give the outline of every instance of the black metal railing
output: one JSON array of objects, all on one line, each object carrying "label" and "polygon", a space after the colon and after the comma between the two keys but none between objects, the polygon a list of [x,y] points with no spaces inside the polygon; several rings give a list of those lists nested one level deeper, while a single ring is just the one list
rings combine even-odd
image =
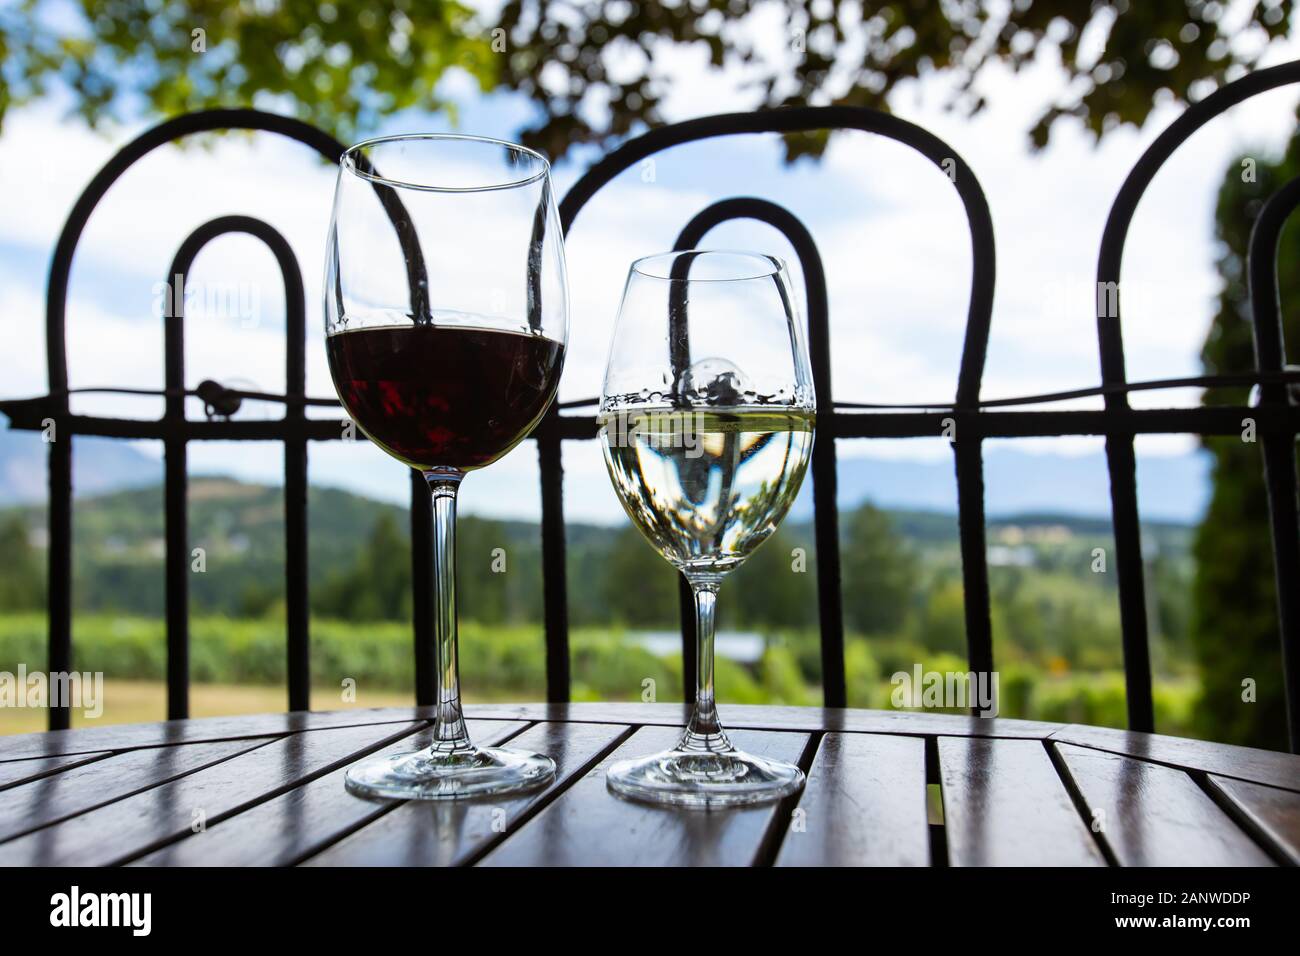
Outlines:
[{"label": "black metal railing", "polygon": [[[675,247],[692,248],[721,222],[745,217],[777,228],[793,246],[804,275],[811,361],[818,398],[818,436],[812,464],[824,704],[834,708],[846,705],[836,489],[836,440],[860,438],[936,437],[953,432],[969,667],[978,673],[994,669],[986,555],[982,447],[985,439],[1104,435],[1110,479],[1130,729],[1152,731],[1154,723],[1136,481],[1136,434],[1239,435],[1245,416],[1255,420],[1261,438],[1270,509],[1291,749],[1300,745],[1300,540],[1295,453],[1300,411],[1287,384],[1300,378],[1286,363],[1277,295],[1275,259],[1282,225],[1300,202],[1300,181],[1290,183],[1266,204],[1251,239],[1249,273],[1257,358],[1254,372],[1131,383],[1126,379],[1119,309],[1119,275],[1129,222],[1148,184],[1167,158],[1197,129],[1244,98],[1300,80],[1300,61],[1253,73],[1193,105],[1153,143],[1131,171],[1110,210],[1098,265],[1097,321],[1103,384],[1094,388],[992,401],[979,400],[991,317],[995,275],[994,235],[989,210],[975,174],[950,146],[923,128],[865,107],[805,108],[708,117],[655,129],[624,144],[587,171],[559,206],[566,234],[588,201],[615,176],[655,153],[685,143],[736,134],[860,130],[900,141],[940,168],[963,204],[972,251],[972,277],[962,356],[954,401],[927,405],[871,405],[834,402],[830,371],[829,309],[824,271],[811,233],[790,211],[764,199],[740,196],[715,203],[686,222]],[[218,235],[240,231],[260,238],[275,253],[285,283],[288,337],[286,394],[246,393],[206,381],[193,391],[184,388],[183,315],[177,309],[166,319],[166,410],[159,420],[139,421],[70,414],[65,334],[67,288],[73,252],[92,210],[123,171],[153,148],[191,134],[218,129],[257,129],[291,137],[335,161],[345,148],[337,140],[299,121],[250,110],[219,110],[186,115],[163,123],[127,145],[96,176],[76,204],[57,245],[50,274],[46,318],[50,394],[37,399],[0,403],[15,429],[41,430],[52,419],[58,437],[49,445],[49,670],[71,671],[72,436],[90,435],[163,441],[165,450],[168,717],[188,715],[187,442],[194,440],[275,440],[284,444],[289,709],[309,707],[306,462],[309,442],[341,438],[336,421],[307,419],[305,405],[338,403],[304,395],[304,284],[285,239],[265,222],[245,216],[222,217],[201,227],[184,242],[168,275],[173,303],[182,303],[184,277],[201,247]],[[596,438],[595,415],[564,413],[594,405],[595,399],[554,406],[534,433],[540,461],[547,698],[562,703],[570,695],[561,444]],[[424,479],[411,473],[411,525],[417,703],[433,704],[431,512]],[[1133,409],[1129,392],[1190,386],[1223,387],[1260,384],[1258,405]],[[213,410],[230,412],[245,397],[285,402],[285,418],[270,421],[192,420],[184,415],[187,395],[198,395]],[[694,683],[694,620],[683,588],[683,655],[686,688]],[[1086,396],[1103,396],[1101,410],[1035,410],[1032,406]],[[49,712],[52,730],[70,725],[66,706]]]}]

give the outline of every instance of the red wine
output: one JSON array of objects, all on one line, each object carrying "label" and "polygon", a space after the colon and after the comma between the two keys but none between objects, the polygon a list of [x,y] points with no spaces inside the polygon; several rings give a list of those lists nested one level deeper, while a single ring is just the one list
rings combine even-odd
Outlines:
[{"label": "red wine", "polygon": [[327,355],[335,384],[345,409],[363,432],[388,453],[416,468],[447,467],[466,469],[482,467],[502,457],[529,433],[548,407],[557,386],[563,358],[562,344],[535,334],[466,327],[410,324],[406,326],[359,328],[327,337]]}]

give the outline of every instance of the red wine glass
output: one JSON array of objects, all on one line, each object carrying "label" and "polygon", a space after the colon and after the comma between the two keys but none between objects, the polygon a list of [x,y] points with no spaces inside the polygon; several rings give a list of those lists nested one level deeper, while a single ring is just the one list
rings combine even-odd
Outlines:
[{"label": "red wine glass", "polygon": [[553,401],[562,369],[569,316],[563,242],[546,159],[534,151],[502,141],[449,134],[388,136],[354,145],[341,158],[327,249],[325,284],[326,345],[332,377],[347,414],[377,446],[424,475],[431,492],[434,522],[434,623],[437,705],[433,745],[426,750],[371,759],[351,768],[345,777],[349,791],[371,797],[449,799],[520,792],[542,786],[554,778],[555,764],[548,756],[506,748],[474,747],[464,724],[459,686],[455,592],[455,515],[457,491],[465,474],[500,459],[528,435]]}]

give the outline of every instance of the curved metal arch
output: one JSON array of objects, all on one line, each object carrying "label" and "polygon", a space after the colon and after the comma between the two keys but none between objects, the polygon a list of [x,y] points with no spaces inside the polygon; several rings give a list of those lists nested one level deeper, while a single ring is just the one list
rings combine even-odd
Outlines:
[{"label": "curved metal arch", "polygon": [[[1260,93],[1300,81],[1300,60],[1256,72],[1221,88],[1189,108],[1150,145],[1130,171],[1110,208],[1099,252],[1095,302],[1102,385],[1123,385],[1126,381],[1121,321],[1120,277],[1124,247],[1135,209],[1155,175],[1176,149],[1201,127],[1234,105]],[[1130,729],[1150,732],[1155,729],[1145,591],[1136,487],[1136,460],[1132,434],[1111,434],[1105,442],[1110,481],[1126,683],[1126,698]],[[1105,409],[1123,411],[1130,408],[1126,392],[1119,390],[1105,394]]]},{"label": "curved metal arch", "polygon": [[[69,413],[65,317],[72,260],[86,224],[101,199],[131,165],[160,146],[192,134],[231,129],[273,132],[309,146],[334,163],[347,148],[334,137],[302,121],[252,109],[216,109],[181,115],[149,129],[118,151],[83,190],[60,232],[49,271],[46,306],[46,344],[50,411],[56,421]],[[49,624],[49,669],[53,672],[72,670],[71,614],[72,482],[72,444],[70,437],[49,444],[49,535],[47,585]],[[406,254],[413,309],[418,315],[428,310],[427,268],[401,200],[392,188],[375,183],[376,192],[394,226]],[[50,729],[64,729],[70,725],[70,711],[65,707],[50,707]],[[291,704],[307,698],[291,676]],[[286,442],[286,465],[297,457]],[[413,500],[413,523],[421,516],[419,505]],[[305,496],[305,445],[302,460]],[[290,407],[286,417],[300,417]],[[306,628],[303,609],[302,634]],[[291,655],[296,652],[291,638]]]},{"label": "curved metal arch", "polygon": [[[1258,94],[1291,84],[1300,83],[1300,60],[1257,71],[1220,88],[1200,102],[1192,105],[1152,142],[1129,172],[1112,204],[1103,233],[1097,268],[1098,285],[1119,281],[1125,243],[1136,208],[1155,175],[1181,144],[1210,121],[1234,106]],[[1113,316],[1104,316],[1101,300],[1097,304],[1098,334],[1101,351],[1102,376],[1104,384],[1121,383],[1125,380],[1123,345],[1121,331],[1121,298],[1117,291]],[[1126,405],[1128,400],[1120,396],[1107,396],[1108,403],[1113,399]]]},{"label": "curved metal arch", "polygon": [[[346,147],[329,135],[302,121],[250,109],[220,109],[181,115],[149,129],[118,151],[83,190],[67,219],[55,247],[48,278],[46,309],[46,341],[49,406],[56,421],[69,413],[65,316],[72,261],[78,242],[95,207],[121,175],[140,158],[164,144],[192,134],[227,129],[257,130],[278,133],[310,146],[327,158],[335,161]],[[68,435],[63,440],[50,442],[48,457],[49,504],[48,509],[49,544],[47,553],[48,665],[50,672],[72,671],[71,603],[72,549],[72,439]],[[50,707],[50,729],[64,729],[70,726],[70,710],[66,705]],[[413,265],[422,270],[423,262],[417,258]]]},{"label": "curved metal arch", "polygon": [[[252,109],[215,109],[186,114],[166,121],[148,130],[119,150],[95,176],[79,196],[60,234],[49,272],[46,313],[47,353],[50,393],[56,397],[67,390],[67,369],[64,319],[72,259],[81,236],[92,212],[114,183],[137,161],[160,146],[194,134],[223,130],[242,130],[272,132],[311,147],[331,162],[336,162],[347,147],[329,134],[300,120]],[[422,254],[409,227],[409,218],[392,188],[376,184],[376,191],[390,216],[406,251],[413,298],[423,295],[427,299],[427,276]],[[60,400],[66,405],[66,394]]]},{"label": "curved metal arch", "polygon": [[[174,257],[166,280],[171,290],[172,307],[164,325],[166,420],[179,421],[185,419],[184,356],[185,282],[199,253],[214,239],[231,234],[246,234],[260,240],[274,255],[284,284],[286,319],[286,420],[305,420],[305,292],[300,268],[287,238],[263,220],[247,216],[233,215],[216,218],[195,229],[182,243]],[[166,563],[167,685],[168,720],[188,717],[189,623],[187,485],[187,441],[176,433],[164,440],[165,460],[164,490]],[[307,583],[307,525],[306,516],[307,454],[305,433],[284,440],[287,641],[289,710],[309,709],[309,621]]]},{"label": "curved metal arch", "polygon": [[908,146],[935,164],[953,184],[963,204],[971,239],[972,269],[971,294],[957,390],[957,407],[974,407],[977,403],[987,348],[995,279],[995,242],[989,206],[974,171],[949,144],[925,129],[893,115],[863,107],[805,107],[704,117],[655,129],[625,143],[590,168],[567,193],[559,208],[566,235],[580,211],[598,190],[635,163],[672,146],[728,135],[803,132],[822,130],[857,130],[880,135]]},{"label": "curved metal arch", "polygon": [[[1292,752],[1300,752],[1300,549],[1300,512],[1295,453],[1295,436],[1288,433],[1265,433],[1261,439],[1273,548],[1288,731]],[[1266,202],[1251,232],[1248,249],[1248,278],[1256,368],[1261,373],[1282,372],[1287,364],[1277,276],[1277,257],[1283,226],[1300,205],[1300,178],[1292,179]],[[1261,404],[1284,406],[1290,405],[1286,383],[1261,384]]]},{"label": "curved metal arch", "polygon": [[[79,196],[59,236],[49,273],[46,314],[47,356],[50,393],[56,398],[68,388],[64,320],[72,259],[81,236],[92,212],[114,183],[137,161],[158,147],[193,134],[230,129],[257,130],[277,133],[312,147],[327,158],[336,161],[346,147],[327,133],[298,120],[250,109],[219,109],[187,114],[166,121],[148,130],[119,150],[95,176]],[[66,405],[66,395],[58,400]]]},{"label": "curved metal arch", "polygon": [[[1284,371],[1286,363],[1285,341],[1277,276],[1277,257],[1282,229],[1290,217],[1300,205],[1300,176],[1290,181],[1267,200],[1253,226],[1248,245],[1248,271],[1249,293],[1252,311],[1252,326],[1257,370],[1264,373]],[[1262,400],[1287,404],[1287,384],[1280,382],[1261,384]]]},{"label": "curved metal arch", "polygon": [[[566,195],[559,208],[566,235],[581,210],[600,188],[637,162],[671,146],[727,135],[842,129],[874,133],[906,145],[934,163],[954,185],[961,199],[969,230],[972,261],[971,290],[954,407],[963,441],[953,441],[965,599],[964,606],[969,660],[972,671],[992,672],[993,662],[987,567],[981,430],[977,412],[991,319],[996,261],[994,233],[987,201],[974,171],[949,144],[923,128],[898,117],[863,107],[805,107],[779,110],[711,116],[654,129],[620,146],[585,173]],[[550,432],[539,432],[539,449],[543,470],[543,554],[548,563],[563,560],[562,477],[557,469],[552,477],[545,469],[559,465],[559,441],[555,411]],[[547,636],[561,640],[567,615],[563,580],[555,582],[547,589]],[[818,420],[823,435],[834,420],[833,408]],[[838,667],[842,674],[842,635]],[[834,684],[826,682],[830,694]]]},{"label": "curved metal arch", "polygon": [[[695,215],[682,230],[673,248],[677,251],[695,248],[709,231],[725,222],[748,218],[777,228],[793,247],[803,270],[808,315],[809,349],[819,420],[830,427],[834,406],[831,385],[828,297],[824,269],[813,235],[796,215],[779,205],[757,197],[736,197],[715,202]],[[812,461],[823,699],[824,706],[842,707],[847,705],[844,666],[840,550],[838,537],[836,452],[832,426],[822,432],[823,441],[815,442]],[[683,667],[683,678],[687,700],[692,692],[696,675],[694,601],[684,578],[680,578]]]}]

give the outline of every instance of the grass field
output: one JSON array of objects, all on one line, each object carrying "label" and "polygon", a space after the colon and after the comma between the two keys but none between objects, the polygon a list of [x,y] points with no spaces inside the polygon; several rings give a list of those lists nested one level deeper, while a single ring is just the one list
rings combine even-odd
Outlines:
[{"label": "grass field", "polygon": [[[287,705],[283,627],[278,621],[198,617],[191,620],[191,715],[197,717],[285,711]],[[411,705],[411,639],[408,627],[394,623],[358,624],[312,619],[313,710]],[[78,669],[104,675],[103,713],[92,720],[74,709],[74,726],[157,721],[165,718],[165,633],[160,619],[81,614],[73,624]],[[1044,668],[1024,660],[1002,665],[999,698],[1001,716],[1122,727],[1126,723],[1123,672],[1108,668],[1080,671]],[[681,669],[675,654],[658,657],[617,630],[574,629],[570,636],[573,701],[681,700]],[[491,627],[463,620],[460,665],[467,702],[536,701],[545,698],[545,659],[539,626]],[[817,634],[792,630],[769,638],[760,660],[747,664],[720,658],[717,675],[719,700],[732,704],[818,705],[821,701]],[[846,642],[847,701],[851,707],[891,708],[891,675],[920,665],[934,672],[965,672],[964,658],[895,641],[868,640],[851,634]],[[0,615],[0,673],[38,670],[45,657],[46,630],[43,615]],[[1194,675],[1157,676],[1154,687],[1158,731],[1186,735],[1200,691]],[[21,706],[0,706],[0,735],[45,730],[45,711]],[[343,700],[343,685],[356,687],[356,701]]]},{"label": "grass field", "polygon": [[[73,727],[159,721],[166,717],[166,689],[164,683],[152,681],[106,680],[104,684],[104,706],[102,716],[89,720],[79,711],[73,711]],[[287,706],[286,691],[281,687],[250,685],[194,684],[190,693],[190,710],[192,718],[285,711]],[[356,703],[344,702],[337,688],[313,688],[312,707],[317,710],[327,710],[414,705],[414,695],[393,691],[358,693]],[[43,709],[16,708],[0,708],[0,735],[47,730],[46,713]]]}]

